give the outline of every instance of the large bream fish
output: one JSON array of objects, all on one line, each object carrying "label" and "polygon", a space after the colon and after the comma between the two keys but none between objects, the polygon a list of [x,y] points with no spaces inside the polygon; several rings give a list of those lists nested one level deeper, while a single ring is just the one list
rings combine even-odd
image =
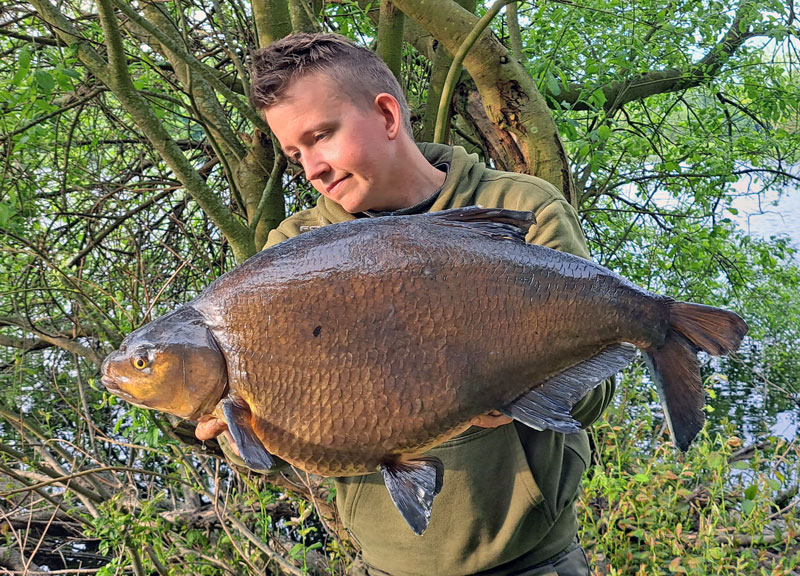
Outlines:
[{"label": "large bream fish", "polygon": [[424,452],[466,429],[472,418],[497,408],[528,426],[568,433],[579,429],[570,414],[572,405],[600,382],[626,366],[637,346],[642,350],[652,372],[675,443],[684,451],[704,424],[704,397],[696,351],[720,355],[737,349],[748,327],[737,315],[720,309],[682,302],[642,290],[607,269],[579,257],[523,242],[526,230],[534,223],[530,213],[473,207],[414,216],[366,218],[313,230],[263,251],[215,281],[193,301],[131,333],[104,363],[102,380],[108,390],[130,402],[194,420],[224,418],[246,464],[259,470],[271,467],[273,454],[308,472],[324,476],[361,475],[381,470],[393,501],[416,533],[424,531],[442,480],[442,463]]}]

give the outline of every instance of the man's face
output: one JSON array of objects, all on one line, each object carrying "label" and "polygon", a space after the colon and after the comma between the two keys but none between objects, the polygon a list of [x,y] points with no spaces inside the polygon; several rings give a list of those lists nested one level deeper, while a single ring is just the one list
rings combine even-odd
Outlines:
[{"label": "man's face", "polygon": [[264,110],[267,121],[288,157],[301,165],[307,178],[317,191],[341,205],[347,212],[354,213],[370,209],[380,210],[393,208],[387,166],[392,160],[391,143],[395,136],[389,126],[391,122],[376,104],[367,108],[356,103],[324,74],[312,74],[294,80],[280,102]]}]

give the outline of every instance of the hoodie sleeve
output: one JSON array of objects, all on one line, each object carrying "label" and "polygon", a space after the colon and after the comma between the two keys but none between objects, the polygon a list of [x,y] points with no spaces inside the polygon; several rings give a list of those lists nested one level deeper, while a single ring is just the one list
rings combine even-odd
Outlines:
[{"label": "hoodie sleeve", "polygon": [[541,245],[589,259],[589,254],[584,235],[580,227],[577,213],[572,206],[562,199],[555,199],[536,212],[536,225],[532,226],[526,239],[528,243]]}]

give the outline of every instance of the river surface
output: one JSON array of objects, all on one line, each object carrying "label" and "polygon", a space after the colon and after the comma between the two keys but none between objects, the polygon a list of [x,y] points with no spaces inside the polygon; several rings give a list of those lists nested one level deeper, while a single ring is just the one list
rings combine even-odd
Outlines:
[{"label": "river surface", "polygon": [[[730,216],[743,230],[753,237],[765,239],[782,235],[788,237],[792,246],[800,252],[800,186],[780,194],[773,192],[766,192],[763,199],[756,195],[742,195],[733,202],[733,207],[738,210],[738,214]],[[800,431],[800,404],[777,412],[769,409],[769,401],[766,386],[761,387],[754,383],[730,382],[726,393],[732,397],[746,402],[748,409],[740,426],[744,436],[749,440],[769,434],[782,437],[789,441],[795,439]],[[742,193],[746,192],[747,182],[741,181],[736,186]],[[795,383],[793,393],[800,396],[800,383]],[[796,255],[795,262],[800,266],[800,256]]]},{"label": "river surface", "polygon": [[[773,236],[784,235],[792,239],[792,245],[800,251],[800,188],[796,188],[780,195],[774,192],[766,192],[764,200],[755,195],[739,196],[733,203],[733,207],[738,210],[738,214],[730,217],[744,230],[754,237],[768,239]],[[745,185],[740,182],[737,187]]]}]

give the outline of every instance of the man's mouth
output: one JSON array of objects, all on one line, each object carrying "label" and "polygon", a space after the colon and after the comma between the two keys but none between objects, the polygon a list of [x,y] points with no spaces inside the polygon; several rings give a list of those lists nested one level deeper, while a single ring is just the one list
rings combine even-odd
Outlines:
[{"label": "man's mouth", "polygon": [[329,186],[328,186],[326,190],[328,194],[331,194],[334,190],[338,188],[341,183],[346,180],[350,177],[349,173],[348,175],[335,181]]}]

